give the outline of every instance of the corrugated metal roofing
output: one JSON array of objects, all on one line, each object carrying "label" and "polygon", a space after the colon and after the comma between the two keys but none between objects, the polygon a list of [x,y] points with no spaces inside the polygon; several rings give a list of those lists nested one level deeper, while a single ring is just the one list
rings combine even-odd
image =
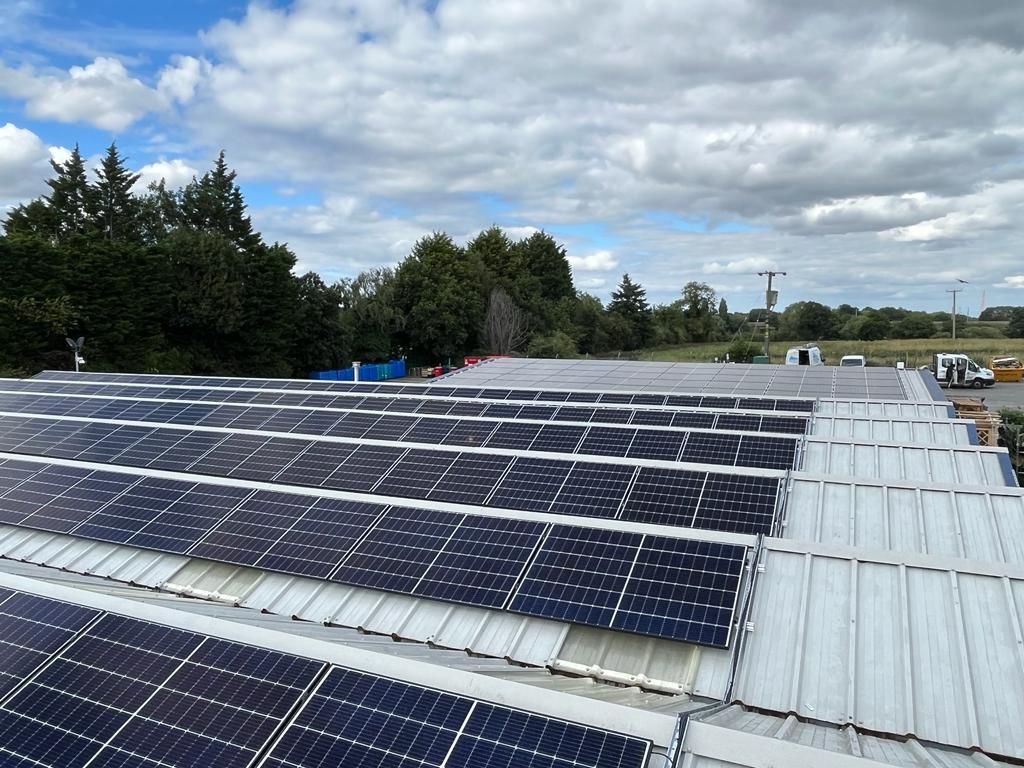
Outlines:
[{"label": "corrugated metal roofing", "polygon": [[80,539],[76,537],[0,525],[0,557],[241,605],[248,608],[317,623],[326,623],[521,663],[660,691],[716,699],[725,697],[734,652],[477,608],[173,555]]},{"label": "corrugated metal roofing", "polygon": [[837,442],[808,439],[803,449],[801,470],[805,472],[855,478],[870,479],[910,480],[926,483],[954,482],[971,485],[1016,485],[1006,449],[975,447],[926,447],[897,444],[880,445],[870,441],[856,442]]},{"label": "corrugated metal roofing", "polygon": [[734,695],[740,702],[756,708],[898,736],[907,736],[968,749],[981,748],[992,755],[1024,757],[1024,568],[908,554],[873,553],[866,550],[833,548],[769,539],[761,555],[760,569],[742,647]]},{"label": "corrugated metal roofing", "polygon": [[706,714],[698,714],[688,721],[683,745],[684,755],[682,762],[683,768],[773,768],[805,766],[809,768],[868,768],[873,765],[906,768],[992,768],[1010,764],[994,761],[983,754],[927,745],[913,739],[897,740],[860,732],[850,726],[838,727],[802,721],[793,716],[781,717],[750,711],[735,705]]},{"label": "corrugated metal roofing", "polygon": [[954,418],[955,410],[952,404],[947,402],[911,402],[889,401],[873,401],[842,399],[819,399],[816,410],[819,415],[857,416],[933,419]]},{"label": "corrugated metal roofing", "polygon": [[810,432],[813,436],[926,445],[930,444],[952,446],[977,444],[977,432],[973,422],[962,420],[938,419],[910,419],[898,417],[854,416],[827,416],[818,414],[814,417]]},{"label": "corrugated metal roofing", "polygon": [[790,482],[783,511],[782,534],[785,538],[832,545],[848,545],[877,550],[902,551],[1024,565],[1024,489],[1004,487],[937,485],[922,488],[898,481],[883,483],[836,481],[825,478],[808,478],[795,474]]}]

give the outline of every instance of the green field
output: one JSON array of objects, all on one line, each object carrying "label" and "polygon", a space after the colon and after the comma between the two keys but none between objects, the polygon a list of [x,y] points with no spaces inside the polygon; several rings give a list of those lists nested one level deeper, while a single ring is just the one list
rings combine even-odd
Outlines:
[{"label": "green field", "polygon": [[[892,366],[898,361],[904,361],[909,368],[929,364],[934,352],[965,352],[983,366],[992,356],[1011,355],[1024,358],[1024,339],[997,338],[993,339],[965,339],[954,342],[948,339],[890,340],[872,341],[827,341],[817,342],[828,364],[837,364],[842,355],[861,354],[866,356],[870,365]],[[729,349],[731,342],[716,342],[646,350],[630,356],[636,359],[675,362],[679,361],[708,362],[717,357],[722,357]],[[772,341],[772,362],[781,363],[788,348],[798,342]]]}]

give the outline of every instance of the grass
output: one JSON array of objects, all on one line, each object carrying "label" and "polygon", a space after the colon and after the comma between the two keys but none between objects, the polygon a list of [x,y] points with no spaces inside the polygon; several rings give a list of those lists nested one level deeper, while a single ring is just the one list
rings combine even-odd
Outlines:
[{"label": "grass", "polygon": [[[932,354],[938,352],[964,352],[985,367],[992,356],[1011,355],[1024,359],[1024,339],[999,338],[995,339],[959,339],[955,343],[948,339],[933,339],[864,341],[822,341],[817,343],[828,364],[837,364],[842,356],[852,354],[864,354],[870,365],[892,366],[898,361],[904,361],[909,368],[930,364]],[[729,349],[731,342],[714,342],[705,344],[695,344],[678,347],[645,350],[630,356],[640,360],[710,362],[716,357],[722,358]],[[781,363],[788,347],[799,345],[800,342],[772,341],[772,362]],[[755,339],[752,343],[761,344]]]}]

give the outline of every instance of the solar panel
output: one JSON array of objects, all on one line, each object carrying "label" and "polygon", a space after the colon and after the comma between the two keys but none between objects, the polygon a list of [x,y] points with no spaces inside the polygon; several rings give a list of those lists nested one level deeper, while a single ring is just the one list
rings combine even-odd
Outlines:
[{"label": "solar panel", "polygon": [[690,527],[707,477],[703,472],[683,472],[645,467],[640,469],[635,482],[622,508],[621,518],[637,522]]},{"label": "solar panel", "polygon": [[430,566],[454,533],[462,519],[462,515],[435,510],[431,511],[396,508],[389,511],[345,559],[331,578],[333,581],[411,594]]},{"label": "solar panel", "polygon": [[51,655],[99,615],[98,611],[71,604],[7,590],[0,590],[0,700],[32,674]]},{"label": "solar panel", "polygon": [[758,435],[745,435],[742,439],[739,454],[737,458],[737,464],[748,466],[776,469],[793,469],[796,455],[796,444],[792,439],[770,437]]},{"label": "solar panel", "polygon": [[488,501],[490,506],[541,512],[547,511],[565,483],[571,468],[564,463],[542,459],[518,458],[501,481]]},{"label": "solar panel", "polygon": [[189,551],[189,555],[319,578],[329,576],[343,556],[378,518],[385,508],[380,505],[265,491],[260,491],[246,499],[222,522]]},{"label": "solar panel", "polygon": [[597,455],[626,456],[637,434],[637,430],[619,428],[591,427],[579,447],[578,452],[582,454]]},{"label": "solar panel", "polygon": [[703,436],[699,433],[677,433],[642,429],[637,431],[636,435],[627,453],[627,458],[638,458],[673,462],[678,460],[684,443],[689,444],[689,439],[695,436]]},{"label": "solar panel", "polygon": [[321,485],[325,487],[359,491],[367,491],[373,488],[380,479],[384,477],[406,451],[406,448],[362,445],[353,450],[344,461]]},{"label": "solar panel", "polygon": [[646,536],[611,626],[615,628],[647,635],[679,639],[710,646],[727,647],[745,559],[745,547],[664,537]]},{"label": "solar panel", "polygon": [[587,430],[583,427],[564,425],[545,425],[540,431],[531,445],[531,451],[544,451],[566,453],[574,453]]},{"label": "solar panel", "polygon": [[106,614],[4,703],[0,711],[0,730],[4,735],[4,764],[10,764],[8,758],[55,766],[121,766],[134,765],[187,766],[210,765],[237,768],[251,764],[265,743],[279,729],[324,665],[313,661],[118,616]]},{"label": "solar panel", "polygon": [[643,538],[641,534],[595,529],[582,529],[559,525],[552,527],[509,606],[510,610],[572,622],[602,627],[609,627]]},{"label": "solar panel", "polygon": [[387,474],[374,489],[376,494],[401,496],[415,498],[425,498],[456,460],[457,453],[443,453],[412,448]]},{"label": "solar panel", "polygon": [[274,746],[264,765],[268,768],[324,768],[328,766],[394,766],[400,768],[454,766],[505,766],[512,768],[640,768],[646,764],[650,742],[597,729],[350,670],[333,668]]},{"label": "solar panel", "polygon": [[615,517],[626,495],[636,471],[635,467],[623,465],[605,465],[593,463],[577,462],[572,468],[567,477],[550,509],[551,513],[595,517]]},{"label": "solar panel", "polygon": [[689,462],[731,465],[735,464],[738,459],[740,442],[740,435],[724,435],[701,433],[690,433],[679,457],[681,461]]},{"label": "solar panel", "polygon": [[508,422],[500,424],[487,441],[487,447],[502,449],[519,450],[527,451],[541,430],[541,424]]},{"label": "solar panel", "polygon": [[513,457],[503,456],[492,456],[477,454],[461,454],[428,494],[426,498],[466,504],[482,504],[513,461]]},{"label": "solar panel", "polygon": [[692,527],[736,533],[771,535],[773,526],[779,485],[777,480],[770,478],[714,474],[709,474],[700,502],[692,521]]}]

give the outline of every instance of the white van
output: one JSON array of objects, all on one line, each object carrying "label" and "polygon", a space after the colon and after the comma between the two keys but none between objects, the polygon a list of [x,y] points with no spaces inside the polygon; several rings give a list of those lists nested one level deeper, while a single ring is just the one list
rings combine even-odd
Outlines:
[{"label": "white van", "polygon": [[866,367],[866,359],[864,355],[845,355],[840,359],[839,366],[842,367]]},{"label": "white van", "polygon": [[954,386],[980,388],[995,385],[995,373],[990,369],[979,365],[966,355],[957,353],[938,353],[933,355],[931,370],[941,384],[948,386]]},{"label": "white van", "polygon": [[817,346],[791,347],[787,352],[785,360],[785,365],[820,366],[824,365],[824,360],[821,354],[820,350]]}]

